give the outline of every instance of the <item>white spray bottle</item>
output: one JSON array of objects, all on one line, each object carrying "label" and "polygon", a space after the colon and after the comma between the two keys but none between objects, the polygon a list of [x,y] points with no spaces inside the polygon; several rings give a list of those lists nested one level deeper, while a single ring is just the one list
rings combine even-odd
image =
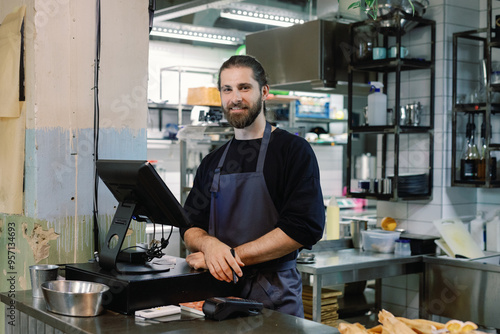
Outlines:
[{"label": "white spray bottle", "polygon": [[368,95],[367,110],[367,117],[369,126],[376,126],[387,125],[387,98],[386,94],[382,93],[382,88],[385,86],[380,82],[373,81],[375,82],[370,82],[371,88],[372,93]]},{"label": "white spray bottle", "polygon": [[500,252],[500,211],[497,211],[494,218],[486,223],[486,251]]},{"label": "white spray bottle", "polygon": [[475,242],[480,248],[480,249],[484,251],[485,249],[485,225],[486,221],[483,217],[483,213],[482,211],[478,211],[475,219],[473,219],[470,223],[470,233],[472,237]]}]

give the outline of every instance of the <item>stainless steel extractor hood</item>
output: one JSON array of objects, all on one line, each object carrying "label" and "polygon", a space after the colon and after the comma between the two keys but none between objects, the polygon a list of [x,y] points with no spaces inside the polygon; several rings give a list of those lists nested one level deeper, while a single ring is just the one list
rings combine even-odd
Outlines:
[{"label": "stainless steel extractor hood", "polygon": [[[277,28],[246,35],[246,46],[247,54],[254,56],[261,62],[265,69],[272,89],[313,92],[321,92],[337,94],[347,94],[348,86],[348,75],[349,53],[354,49],[349,44],[349,25],[334,21],[316,20],[284,28]],[[370,79],[366,73],[356,72],[354,77],[353,94],[358,95],[367,95],[369,91],[368,83]]]}]

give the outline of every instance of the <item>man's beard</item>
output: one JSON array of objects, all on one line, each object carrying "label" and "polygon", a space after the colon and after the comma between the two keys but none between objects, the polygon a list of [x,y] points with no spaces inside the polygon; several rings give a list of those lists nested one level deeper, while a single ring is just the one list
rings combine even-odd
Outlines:
[{"label": "man's beard", "polygon": [[230,125],[235,128],[242,129],[251,125],[255,120],[261,111],[262,105],[262,97],[259,97],[255,104],[249,107],[247,106],[243,106],[248,108],[246,113],[231,113],[231,108],[235,106],[242,106],[241,104],[237,105],[231,104],[224,108],[223,109],[225,117]]}]

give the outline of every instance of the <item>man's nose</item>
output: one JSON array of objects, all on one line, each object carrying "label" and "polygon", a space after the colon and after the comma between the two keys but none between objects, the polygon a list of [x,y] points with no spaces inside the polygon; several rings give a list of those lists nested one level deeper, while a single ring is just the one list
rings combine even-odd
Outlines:
[{"label": "man's nose", "polygon": [[236,89],[233,93],[232,100],[233,103],[238,103],[242,101],[242,97],[240,92],[237,90]]}]

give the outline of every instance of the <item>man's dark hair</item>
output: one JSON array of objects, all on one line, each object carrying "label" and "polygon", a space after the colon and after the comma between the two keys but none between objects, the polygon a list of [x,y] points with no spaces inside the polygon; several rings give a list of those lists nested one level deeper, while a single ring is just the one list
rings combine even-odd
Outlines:
[{"label": "man's dark hair", "polygon": [[219,69],[217,86],[219,90],[221,89],[220,76],[222,71],[229,68],[236,67],[244,67],[251,68],[253,72],[253,78],[257,81],[259,85],[259,89],[268,84],[266,74],[264,69],[260,63],[255,57],[247,55],[234,55],[224,62]]}]

